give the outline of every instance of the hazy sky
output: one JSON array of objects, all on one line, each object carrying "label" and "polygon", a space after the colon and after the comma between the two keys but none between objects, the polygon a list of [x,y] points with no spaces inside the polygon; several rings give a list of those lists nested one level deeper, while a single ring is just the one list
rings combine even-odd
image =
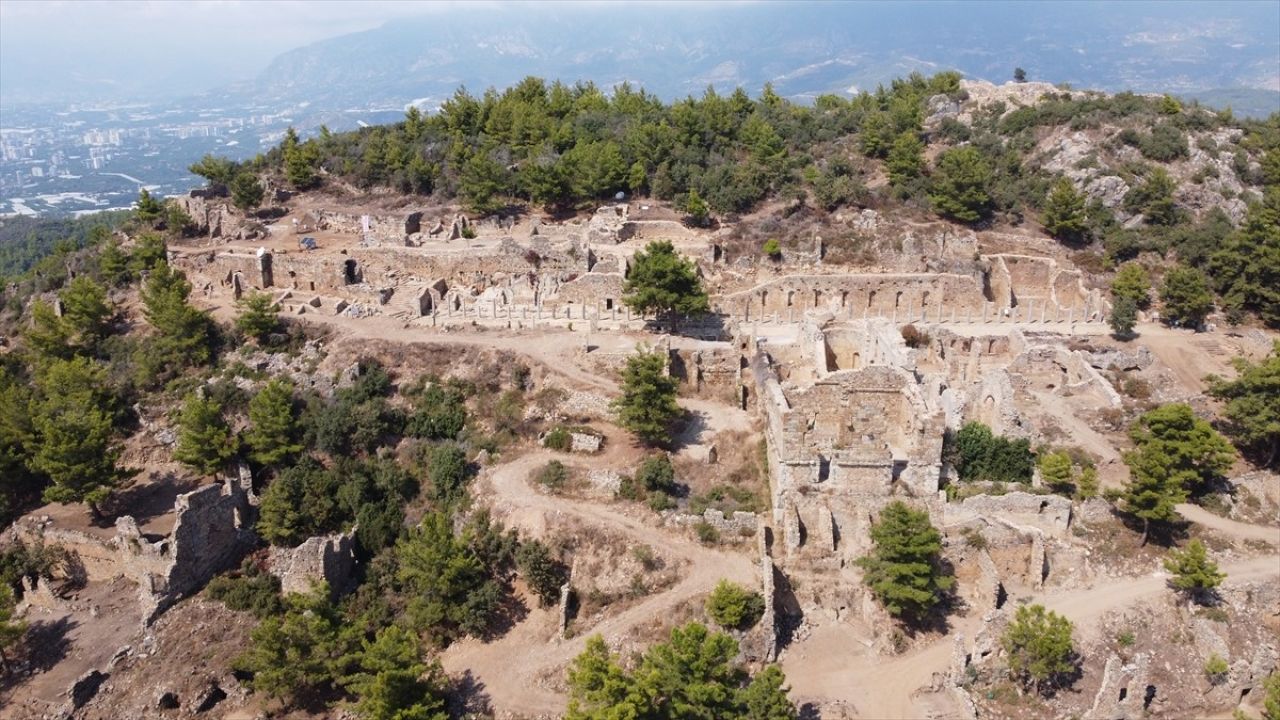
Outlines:
[{"label": "hazy sky", "polygon": [[[410,42],[425,49],[450,41],[450,22],[476,18],[475,8],[498,9],[497,18],[544,18],[543,4],[520,4],[519,12],[509,12],[518,3],[396,0],[96,0],[0,0],[0,103],[183,97],[255,77],[279,54],[323,39],[373,29],[399,17],[440,15],[440,26],[415,24]],[[1105,33],[1123,45],[1135,44],[1134,54],[1156,62],[1163,52],[1174,76],[1177,64],[1204,60],[1208,65],[1226,56],[1222,46],[1238,35],[1269,47],[1280,47],[1277,0],[1246,2],[1140,2],[1100,3],[1023,1],[933,4],[921,0],[897,3],[860,2],[840,7],[874,24],[875,18],[890,18],[885,28],[866,26],[879,37],[902,40],[904,51],[926,53],[933,62],[959,68],[961,55],[988,52],[1002,31],[1017,41],[1044,35],[1052,39],[1029,52],[1049,57],[1050,46],[1074,42],[1064,26],[1071,25],[1076,33]],[[964,19],[993,18],[971,42],[953,40],[939,48],[927,21],[959,13]],[[663,29],[680,25],[691,3],[665,2],[637,11]],[[1244,67],[1240,83],[1280,89],[1280,62],[1264,62],[1275,67]],[[1104,71],[1091,75],[1113,85],[1125,83],[1123,47],[1117,47]],[[553,45],[590,45],[591,36],[558,36],[544,27],[538,39]],[[697,2],[717,23],[723,4],[761,8],[761,4],[747,0],[730,3]],[[557,3],[561,15],[572,15],[584,5],[609,6],[605,0]],[[765,14],[776,13],[782,20],[796,13],[784,2],[765,4]],[[868,63],[896,61],[896,57],[869,57]],[[1217,86],[1236,85],[1225,77]],[[1204,56],[1207,47],[1218,55]]]},{"label": "hazy sky", "polygon": [[128,91],[197,92],[233,79],[251,79],[277,54],[328,37],[374,28],[395,17],[445,11],[460,3],[389,0],[303,2],[299,0],[197,0],[175,1],[119,0],[88,2],[64,0],[0,0],[0,96],[20,91],[29,95],[31,79],[52,71],[83,77],[87,85],[109,85]]}]

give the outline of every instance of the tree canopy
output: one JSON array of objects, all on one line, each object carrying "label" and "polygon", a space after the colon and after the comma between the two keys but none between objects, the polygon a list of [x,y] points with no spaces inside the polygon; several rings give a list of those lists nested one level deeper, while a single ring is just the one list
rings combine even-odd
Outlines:
[{"label": "tree canopy", "polygon": [[1211,379],[1210,394],[1224,402],[1225,431],[1238,446],[1258,459],[1263,466],[1274,466],[1280,458],[1280,341],[1276,341],[1269,355],[1259,363],[1254,363],[1245,358],[1237,358],[1232,361],[1237,371],[1236,380]]},{"label": "tree canopy", "polygon": [[1204,544],[1198,539],[1192,539],[1182,551],[1172,550],[1163,565],[1173,576],[1169,582],[1170,586],[1187,594],[1198,601],[1203,601],[1209,593],[1214,591],[1226,577],[1225,573],[1220,572],[1216,563],[1209,559]]},{"label": "tree canopy", "polygon": [[965,223],[974,223],[986,217],[990,211],[992,202],[988,187],[992,180],[992,171],[986,160],[978,150],[970,145],[946,150],[939,157],[936,170],[932,179],[930,198],[936,210],[944,216]]},{"label": "tree canopy", "polygon": [[573,661],[568,672],[570,699],[566,720],[609,720],[615,718],[634,718],[648,720],[716,720],[720,718],[735,718],[743,720],[794,720],[798,713],[787,695],[784,676],[778,666],[770,665],[751,678],[733,663],[739,647],[730,636],[711,631],[696,622],[672,629],[669,641],[654,645],[641,657],[634,671],[625,671],[598,635],[590,638],[584,651]]},{"label": "tree canopy", "polygon": [[685,316],[705,312],[709,309],[708,299],[694,264],[677,253],[670,241],[656,241],[648,244],[645,249],[636,253],[632,260],[630,270],[625,279],[623,301],[633,310],[640,313],[655,312],[664,315],[676,314]]},{"label": "tree canopy", "polygon": [[1073,625],[1069,620],[1037,604],[1020,606],[1001,639],[1001,645],[1007,654],[1011,674],[1028,687],[1034,687],[1043,692],[1055,688],[1075,671],[1076,659],[1072,639]]},{"label": "tree canopy", "polygon": [[1204,490],[1230,468],[1234,455],[1229,443],[1205,421],[1196,417],[1192,409],[1184,404],[1169,404],[1144,413],[1129,432],[1137,448],[1123,456],[1130,471],[1130,479],[1123,492],[1121,509],[1143,521],[1143,539],[1145,543],[1151,523],[1165,524],[1179,517],[1174,506],[1184,501],[1189,493]]},{"label": "tree canopy", "polygon": [[677,382],[666,373],[666,359],[657,351],[650,351],[642,348],[628,359],[622,375],[622,395],[614,400],[613,407],[621,425],[645,442],[655,446],[669,442],[672,423],[684,413],[676,401]]},{"label": "tree canopy", "polygon": [[864,581],[892,616],[912,622],[921,620],[944,600],[946,592],[954,585],[954,579],[943,573],[940,563],[941,535],[932,525],[927,512],[912,509],[899,500],[884,507],[871,530],[873,552],[857,561],[864,570]]}]

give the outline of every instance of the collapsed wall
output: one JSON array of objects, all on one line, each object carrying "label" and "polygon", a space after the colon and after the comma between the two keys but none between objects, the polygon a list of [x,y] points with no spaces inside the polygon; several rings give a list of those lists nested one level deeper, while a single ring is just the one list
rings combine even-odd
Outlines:
[{"label": "collapsed wall", "polygon": [[256,541],[247,479],[226,477],[221,484],[212,484],[178,496],[174,506],[175,520],[172,532],[166,537],[153,539],[143,534],[132,515],[117,518],[115,536],[106,539],[79,531],[57,528],[46,518],[27,518],[14,525],[17,536],[26,542],[63,546],[71,555],[73,564],[85,580],[103,582],[122,576],[138,584],[144,622],[149,623],[180,598],[200,588],[217,573],[235,566]]}]

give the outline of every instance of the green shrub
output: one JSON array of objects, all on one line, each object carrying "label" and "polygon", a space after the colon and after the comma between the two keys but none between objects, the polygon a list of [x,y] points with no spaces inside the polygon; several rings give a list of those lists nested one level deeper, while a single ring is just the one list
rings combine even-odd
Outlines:
[{"label": "green shrub", "polygon": [[966,481],[983,480],[995,482],[1008,482],[1029,483],[1033,474],[1034,459],[1028,439],[1012,439],[995,435],[988,426],[978,422],[968,422],[953,436],[947,435],[948,459],[956,469],[961,479]]},{"label": "green shrub", "polygon": [[768,257],[773,260],[780,260],[782,256],[782,249],[779,241],[775,238],[769,238],[764,244],[761,251]]},{"label": "green shrub", "polygon": [[717,544],[720,540],[720,532],[713,526],[705,521],[701,521],[694,526],[695,532],[700,542],[704,544]]},{"label": "green shrub", "polygon": [[647,496],[647,504],[653,511],[659,512],[676,508],[676,501],[671,495],[658,491],[652,491]]},{"label": "green shrub", "polygon": [[765,603],[763,596],[728,580],[721,580],[707,599],[706,610],[709,616],[720,626],[731,629],[746,630],[757,623],[763,614]]},{"label": "green shrub", "polygon": [[465,399],[461,393],[453,389],[437,384],[433,384],[421,393],[414,403],[414,410],[408,417],[405,427],[405,433],[413,437],[432,439],[455,439],[465,426],[467,417]]},{"label": "green shrub", "polygon": [[219,601],[232,610],[250,612],[259,619],[279,615],[284,609],[280,594],[281,586],[277,577],[260,569],[250,560],[246,560],[240,571],[233,572],[215,577],[207,584],[207,591],[211,599]]},{"label": "green shrub", "polygon": [[545,435],[542,442],[543,446],[549,449],[565,452],[569,450],[571,446],[571,435],[569,431],[563,427],[556,427]]},{"label": "green shrub", "polygon": [[557,491],[563,488],[568,479],[568,471],[565,465],[557,460],[552,460],[545,465],[535,474],[534,479],[537,483],[553,491]]},{"label": "green shrub", "polygon": [[658,454],[646,458],[638,469],[635,475],[635,481],[641,489],[650,492],[658,492],[669,495],[674,495],[677,489],[674,470],[669,457],[664,454]]},{"label": "green shrub", "polygon": [[1136,638],[1133,632],[1129,631],[1125,631],[1117,635],[1116,640],[1121,647],[1130,647],[1134,645],[1136,641]]},{"label": "green shrub", "polygon": [[533,592],[539,599],[541,605],[547,606],[558,601],[561,588],[568,578],[568,568],[554,556],[545,544],[536,540],[521,543],[516,555],[517,567]]},{"label": "green shrub", "polygon": [[1203,669],[1207,679],[1214,685],[1218,685],[1224,681],[1230,669],[1228,663],[1216,653],[1213,653],[1206,662]]}]

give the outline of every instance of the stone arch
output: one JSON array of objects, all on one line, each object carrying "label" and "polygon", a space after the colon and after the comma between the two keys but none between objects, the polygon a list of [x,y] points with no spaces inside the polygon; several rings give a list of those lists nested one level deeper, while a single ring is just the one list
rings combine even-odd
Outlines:
[{"label": "stone arch", "polygon": [[922,294],[921,302],[920,307],[923,315],[924,311],[926,311],[928,307],[931,294],[929,290],[924,290]]},{"label": "stone arch", "polygon": [[900,290],[895,293],[894,306],[894,310],[900,309],[903,293],[904,292]]},{"label": "stone arch", "polygon": [[822,296],[822,291],[819,289],[813,289],[813,307],[817,308],[820,304]]},{"label": "stone arch", "polygon": [[768,289],[762,289],[760,293],[760,298],[762,314],[768,310]]},{"label": "stone arch", "polygon": [[344,263],[344,278],[345,284],[355,284],[360,282],[361,275],[358,263],[354,258],[348,258]]},{"label": "stone arch", "polygon": [[847,290],[842,290],[840,297],[840,306],[843,308],[847,306],[849,291]]},{"label": "stone arch", "polygon": [[455,290],[456,291],[450,291],[444,298],[444,303],[447,309],[451,312],[459,311],[463,309],[463,302],[461,294]]},{"label": "stone arch", "polygon": [[786,296],[786,303],[787,307],[792,307],[794,299],[794,290],[788,290]]},{"label": "stone arch", "polygon": [[874,305],[876,298],[877,294],[877,290],[873,289],[869,291],[867,303],[867,309],[871,309]]},{"label": "stone arch", "polygon": [[417,305],[420,316],[428,316],[432,314],[436,306],[436,302],[431,288],[424,288],[417,297]]}]

